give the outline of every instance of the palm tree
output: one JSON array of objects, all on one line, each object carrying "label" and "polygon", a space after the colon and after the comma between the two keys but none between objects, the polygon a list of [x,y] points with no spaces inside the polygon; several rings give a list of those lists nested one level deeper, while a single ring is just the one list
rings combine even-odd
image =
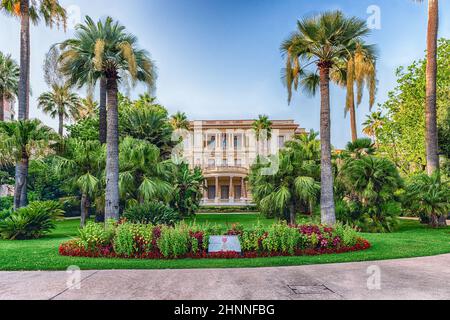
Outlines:
[{"label": "palm tree", "polygon": [[374,112],[367,116],[366,120],[363,124],[363,133],[368,136],[372,138],[374,141],[376,146],[378,147],[377,136],[377,135],[379,131],[383,126],[386,120],[384,116],[383,116],[381,112]]},{"label": "palm tree", "polygon": [[[350,120],[352,137],[352,141],[356,141],[358,138],[358,133],[356,119],[356,107],[360,105],[362,101],[364,85],[366,86],[369,92],[369,109],[373,107],[375,101],[376,87],[376,58],[375,47],[371,45],[366,45],[363,43],[357,43],[345,60],[334,65],[330,72],[331,79],[340,86],[346,88],[346,99],[345,116],[349,111],[350,115]],[[356,106],[355,104],[355,84],[356,86]]]},{"label": "palm tree", "polygon": [[21,120],[12,122],[0,122],[0,163],[5,164],[16,164],[15,188],[14,193],[14,208],[17,209],[27,205],[27,188],[28,164],[30,159],[37,159],[43,156],[48,155],[51,151],[51,142],[57,138],[52,129],[44,125],[38,120]]},{"label": "palm tree", "polygon": [[81,100],[81,104],[75,119],[77,121],[91,117],[98,113],[98,109],[99,109],[97,101],[95,101],[91,93],[86,98],[82,99]]},{"label": "palm tree", "polygon": [[76,119],[78,115],[79,110],[81,107],[81,101],[78,95],[72,92],[70,86],[67,84],[61,86],[56,84],[52,85],[52,91],[43,93],[38,99],[38,108],[42,109],[44,113],[49,114],[53,118],[58,118],[59,127],[58,132],[61,137],[63,136],[64,122],[67,119]]},{"label": "palm tree", "polygon": [[[428,0],[428,19],[427,42],[427,56],[426,79],[426,105],[425,109],[426,115],[426,145],[427,171],[430,176],[435,172],[439,170],[438,132],[437,125],[437,105],[436,101],[437,91],[437,47],[439,24],[439,0]],[[424,0],[416,0],[415,1],[421,2]]]},{"label": "palm tree", "polygon": [[[266,149],[266,145],[271,138],[272,136],[272,123],[267,115],[259,115],[258,119],[253,122],[252,126],[254,131],[255,131],[255,135],[257,143],[257,148],[258,148],[257,152],[258,156],[260,152],[264,153]],[[261,149],[261,139],[263,140],[263,144]]]},{"label": "palm tree", "polygon": [[346,147],[346,151],[350,157],[357,159],[361,158],[361,157],[370,155],[374,155],[376,149],[375,148],[373,143],[371,139],[367,138],[361,138],[354,141],[348,143]]},{"label": "palm tree", "polygon": [[[320,122],[321,152],[321,209],[322,223],[331,225],[336,222],[334,201],[332,165],[331,160],[331,141],[330,96],[329,90],[330,78],[330,72],[332,68],[348,58],[349,54],[363,38],[368,35],[369,31],[364,20],[353,17],[348,19],[340,11],[328,12],[311,18],[307,18],[297,22],[297,30],[282,44],[281,49],[286,59],[285,81],[288,89],[288,102],[291,102],[293,89],[297,90],[300,84],[302,88],[307,87],[308,79],[318,71],[319,75],[313,78],[317,79],[320,84],[321,101]],[[308,67],[313,65],[316,67],[313,73],[307,71]]]},{"label": "palm tree", "polygon": [[74,139],[68,139],[65,145],[65,149],[62,156],[55,156],[55,171],[62,177],[80,191],[81,195],[81,227],[84,227],[88,216],[88,210],[92,199],[99,188],[101,176],[104,167],[105,149],[98,141],[86,141]]},{"label": "palm tree", "polygon": [[[118,85],[120,81],[119,73],[127,73],[132,80],[145,82],[150,87],[154,85],[155,76],[154,65],[146,51],[137,48],[137,38],[127,32],[123,26],[109,17],[103,22],[99,22],[97,26],[90,17],[86,17],[85,24],[78,25],[75,38],[65,41],[62,45],[63,54],[61,58],[63,72],[68,75],[71,83],[81,85],[92,84],[97,79],[104,77],[106,81],[107,101],[107,149],[106,172],[105,219],[119,219],[119,141],[118,118]],[[101,32],[97,31],[101,28]]]},{"label": "palm tree", "polygon": [[128,206],[132,204],[158,200],[167,201],[171,200],[173,193],[173,186],[169,182],[171,175],[173,164],[169,161],[162,161],[159,149],[154,145],[146,141],[135,139],[127,136],[120,144],[120,177],[119,182],[121,197]]},{"label": "palm tree", "polygon": [[1,0],[0,7],[6,14],[19,18],[21,22],[20,43],[20,69],[19,92],[18,101],[19,99],[18,116],[18,120],[24,120],[29,118],[30,75],[30,21],[37,25],[42,18],[46,25],[50,27],[63,25],[65,29],[66,23],[66,10],[60,5],[58,0]]},{"label": "palm tree", "polygon": [[[309,149],[314,149],[310,139],[303,140],[298,139],[288,142],[286,148],[279,153],[279,167],[275,174],[271,175],[264,175],[261,170],[265,168],[265,165],[257,164],[251,169],[251,173],[249,178],[253,196],[263,212],[268,213],[275,213],[279,216],[289,216],[289,220],[291,224],[295,224],[296,220],[296,211],[300,204],[312,208],[316,202],[320,189],[320,185],[318,181],[318,176],[319,168],[313,153],[303,152]],[[311,135],[311,139],[314,139],[314,135]]]},{"label": "palm tree", "polygon": [[189,128],[190,124],[186,114],[183,112],[177,112],[177,113],[171,116],[170,122],[174,130],[181,129],[189,130]]},{"label": "palm tree", "polygon": [[18,84],[20,71],[18,66],[16,62],[12,59],[10,55],[5,55],[0,52],[0,121],[4,121],[4,102],[8,100],[11,101],[17,96],[18,92]]}]

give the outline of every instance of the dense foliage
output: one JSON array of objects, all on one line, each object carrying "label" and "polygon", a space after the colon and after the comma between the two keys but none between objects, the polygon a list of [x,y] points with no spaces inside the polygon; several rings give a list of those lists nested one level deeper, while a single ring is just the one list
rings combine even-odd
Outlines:
[{"label": "dense foliage", "polygon": [[[278,223],[268,227],[257,225],[252,228],[247,229],[238,224],[229,229],[223,226],[211,225],[189,225],[181,223],[172,227],[164,225],[136,224],[125,222],[117,224],[108,224],[107,228],[89,222],[85,229],[81,230],[79,238],[61,245],[59,251],[61,255],[70,256],[103,257],[143,258],[154,259],[193,258],[238,258],[243,257],[250,258],[262,256],[283,256],[310,255],[346,252],[366,249],[370,247],[369,243],[360,237],[354,229],[339,224],[332,228],[310,224],[302,225],[288,225],[284,223]],[[242,253],[225,251],[215,253],[208,252],[209,238],[213,235],[231,235],[238,236],[242,246]]]},{"label": "dense foliage", "polygon": [[[422,172],[426,166],[425,145],[425,112],[426,60],[420,60],[414,62],[406,68],[402,67],[397,70],[397,87],[389,93],[389,99],[379,109],[384,114],[381,127],[377,128],[375,135],[380,148],[380,153],[392,160],[403,173],[408,174]],[[448,159],[450,158],[450,76],[450,39],[442,39],[439,41],[438,56],[437,97],[439,143],[442,154]]]},{"label": "dense foliage", "polygon": [[0,218],[0,235],[2,239],[17,240],[36,239],[51,231],[55,226],[55,220],[63,216],[63,211],[60,203],[53,201],[48,201],[44,202],[32,202],[26,207],[21,208],[16,211],[12,211],[8,214]]},{"label": "dense foliage", "polygon": [[146,202],[148,203],[138,204],[134,205],[125,210],[124,214],[124,218],[128,221],[133,223],[137,223],[157,225],[173,225],[180,220],[180,216],[175,210],[168,206],[163,203],[153,202]]}]

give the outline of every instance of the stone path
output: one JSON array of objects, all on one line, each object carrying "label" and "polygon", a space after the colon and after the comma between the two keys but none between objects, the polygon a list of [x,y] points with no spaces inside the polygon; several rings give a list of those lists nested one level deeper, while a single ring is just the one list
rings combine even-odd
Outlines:
[{"label": "stone path", "polygon": [[258,299],[292,299],[296,300],[331,299],[450,299],[450,254],[431,257],[373,262],[251,269],[135,270],[81,271],[79,281],[68,287],[67,283],[71,278],[77,279],[77,273],[59,272],[0,272],[0,299],[117,299],[147,300],[160,299],[192,300],[199,299],[247,300]]}]

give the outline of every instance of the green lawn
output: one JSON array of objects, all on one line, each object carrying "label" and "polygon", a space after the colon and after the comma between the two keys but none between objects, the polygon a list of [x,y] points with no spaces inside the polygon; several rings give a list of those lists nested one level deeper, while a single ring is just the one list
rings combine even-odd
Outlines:
[{"label": "green lawn", "polygon": [[[366,239],[370,241],[373,247],[366,251],[350,253],[318,256],[261,258],[252,259],[218,260],[214,259],[202,260],[183,259],[179,260],[140,260],[80,258],[62,257],[58,255],[59,244],[76,236],[78,223],[75,219],[58,223],[56,230],[50,235],[40,240],[22,241],[0,241],[0,270],[63,270],[72,265],[76,265],[83,269],[124,269],[211,268],[261,267],[266,266],[284,266],[314,264],[390,259],[436,255],[450,252],[450,228],[437,230],[433,230],[421,225],[415,221],[402,221],[398,231],[391,234],[362,234]],[[259,219],[263,224],[270,224],[274,221],[255,215],[197,215],[196,220],[198,224],[207,221],[214,223],[225,223],[230,225],[237,222],[246,225],[251,225]]]}]

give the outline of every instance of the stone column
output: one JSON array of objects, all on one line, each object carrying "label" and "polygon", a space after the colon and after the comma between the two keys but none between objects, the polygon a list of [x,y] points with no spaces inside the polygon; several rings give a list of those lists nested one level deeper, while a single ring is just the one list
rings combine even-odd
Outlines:
[{"label": "stone column", "polygon": [[245,181],[243,176],[241,179],[241,200],[244,201],[246,197],[245,190]]},{"label": "stone column", "polygon": [[215,178],[215,192],[216,190],[215,197],[215,202],[218,203],[219,201],[219,178],[217,175]]},{"label": "stone column", "polygon": [[203,203],[207,203],[209,199],[208,198],[208,181],[209,180],[205,179],[205,188],[203,196],[204,197],[203,202]]},{"label": "stone column", "polygon": [[234,189],[233,182],[233,178],[231,175],[230,180],[230,186],[229,197],[230,203],[233,203],[234,201]]}]

